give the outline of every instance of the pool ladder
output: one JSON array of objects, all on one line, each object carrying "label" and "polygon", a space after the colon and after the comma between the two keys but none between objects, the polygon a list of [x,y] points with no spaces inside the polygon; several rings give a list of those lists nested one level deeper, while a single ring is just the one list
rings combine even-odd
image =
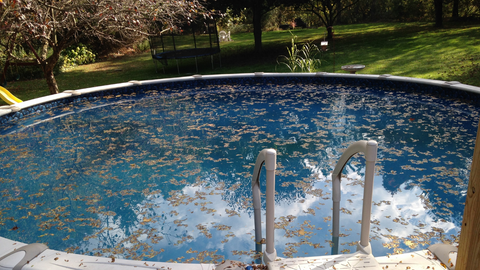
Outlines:
[{"label": "pool ladder", "polygon": [[[332,173],[333,207],[333,214],[332,219],[333,223],[332,238],[332,254],[338,254],[339,244],[339,222],[341,191],[341,174],[346,164],[354,154],[364,152],[366,162],[365,178],[360,241],[357,244],[357,251],[364,255],[373,259],[371,247],[369,242],[370,222],[375,164],[377,156],[377,151],[378,145],[376,141],[370,140],[362,140],[351,144],[345,151],[340,158]],[[263,260],[265,264],[276,261],[277,257],[276,251],[274,245],[274,219],[276,152],[274,149],[264,149],[259,154],[256,161],[252,178],[252,187],[254,214],[255,234],[256,252],[262,252],[262,248],[261,211],[260,186],[259,179],[262,166],[265,165],[266,169],[266,236],[265,240],[266,244],[266,248],[263,254]]]}]

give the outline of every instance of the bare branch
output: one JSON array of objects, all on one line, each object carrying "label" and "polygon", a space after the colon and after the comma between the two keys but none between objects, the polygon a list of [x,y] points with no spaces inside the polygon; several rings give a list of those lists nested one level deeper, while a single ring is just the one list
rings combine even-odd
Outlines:
[{"label": "bare branch", "polygon": [[[134,40],[141,36],[148,35],[157,22],[171,27],[185,20],[193,20],[195,16],[204,14],[204,8],[199,0],[171,0],[167,1],[151,0],[66,0],[61,1],[47,0],[3,0],[0,5],[0,35],[5,36],[15,34],[22,38],[14,41],[26,40],[31,50],[42,66],[48,81],[55,81],[53,77],[53,68],[62,50],[81,39],[90,39],[107,40],[119,44]],[[37,51],[42,44],[48,44],[53,54],[48,57],[38,55]],[[59,89],[55,85],[49,89]]]}]

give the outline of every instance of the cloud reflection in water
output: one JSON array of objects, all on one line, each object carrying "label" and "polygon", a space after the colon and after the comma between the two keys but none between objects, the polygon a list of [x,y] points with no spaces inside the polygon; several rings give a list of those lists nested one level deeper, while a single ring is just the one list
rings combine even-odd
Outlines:
[{"label": "cloud reflection in water", "polygon": [[[0,181],[3,199],[0,203],[0,235],[23,242],[46,242],[51,248],[80,253],[160,261],[205,262],[235,259],[250,262],[254,253],[254,233],[251,200],[251,175],[256,156],[262,149],[272,147],[279,153],[276,191],[276,246],[279,256],[329,255],[331,235],[331,173],[343,150],[352,142],[363,139],[375,139],[380,144],[374,190],[371,235],[374,255],[382,255],[419,249],[438,241],[456,242],[463,211],[463,205],[478,117],[476,108],[453,101],[449,103],[428,96],[328,85],[319,90],[317,85],[248,86],[220,85],[207,92],[167,95],[152,92],[144,96],[110,97],[90,103],[70,105],[44,115],[35,115],[5,129],[0,144],[6,146],[0,153],[3,172]],[[359,155],[346,166],[342,183],[341,252],[352,252],[359,237],[363,188],[364,160]]]}]

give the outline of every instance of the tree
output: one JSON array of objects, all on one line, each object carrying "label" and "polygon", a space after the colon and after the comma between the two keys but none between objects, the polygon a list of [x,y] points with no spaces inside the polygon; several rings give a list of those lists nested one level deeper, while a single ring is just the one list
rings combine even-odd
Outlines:
[{"label": "tree", "polygon": [[203,7],[198,0],[185,1],[181,0],[162,1],[158,0],[125,0],[119,1],[109,0],[0,0],[0,35],[5,42],[7,57],[14,57],[12,50],[17,45],[28,48],[42,69],[51,94],[58,93],[58,88],[53,71],[62,51],[79,40],[97,39],[103,42],[107,41],[119,44],[131,41],[143,35],[147,35],[155,24],[155,22],[172,27],[181,20],[187,19],[192,20],[195,16],[203,11]]},{"label": "tree", "polygon": [[443,0],[434,0],[435,18],[435,26],[438,27],[443,27]]},{"label": "tree", "polygon": [[283,5],[289,6],[301,4],[309,0],[298,0],[294,2],[287,0],[247,0],[243,1],[233,0],[228,1],[228,0],[223,1],[209,0],[209,7],[222,10],[224,11],[228,8],[237,13],[239,13],[246,8],[251,11],[254,31],[255,48],[255,52],[260,53],[262,52],[262,33],[263,19],[265,15],[276,7]]},{"label": "tree", "polygon": [[246,8],[250,10],[252,18],[254,30],[255,52],[260,53],[262,50],[262,19],[266,13],[272,9],[276,6],[276,0],[251,0],[239,1],[235,0],[229,1],[222,1],[210,0],[208,7],[225,11],[230,8],[234,13],[239,14]]},{"label": "tree", "polygon": [[453,0],[452,14],[452,18],[458,19],[459,15],[459,0]]},{"label": "tree", "polygon": [[306,6],[306,10],[315,14],[320,19],[327,29],[328,37],[330,40],[333,36],[333,26],[341,17],[341,13],[345,10],[357,4],[361,0],[309,0]]}]

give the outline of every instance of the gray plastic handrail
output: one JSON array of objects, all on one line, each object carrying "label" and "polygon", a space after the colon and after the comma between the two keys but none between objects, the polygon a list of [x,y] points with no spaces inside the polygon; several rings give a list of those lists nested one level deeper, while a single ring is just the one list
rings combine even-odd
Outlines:
[{"label": "gray plastic handrail", "polygon": [[455,264],[450,261],[450,253],[458,253],[458,248],[452,245],[440,243],[439,244],[435,244],[428,247],[428,250],[434,254],[449,270],[455,270]]},{"label": "gray plastic handrail", "polygon": [[368,141],[362,140],[364,141],[358,141],[349,146],[340,158],[332,174],[332,188],[333,194],[332,198],[333,202],[332,231],[333,242],[332,249],[332,254],[338,254],[339,226],[340,205],[341,195],[341,174],[346,164],[352,156],[359,152],[365,153],[366,165],[364,191],[361,228],[361,238],[356,250],[361,250],[367,253],[371,254],[371,250],[369,242],[370,220],[372,204],[373,184],[376,158],[378,145],[377,142],[372,140]]},{"label": "gray plastic handrail", "polygon": [[14,266],[13,270],[20,270],[28,263],[44,251],[48,249],[48,246],[45,245],[40,243],[35,243],[27,245],[26,245],[19,248],[1,257],[0,256],[0,261],[16,253],[21,252],[25,252],[25,254],[23,258]]},{"label": "gray plastic handrail", "polygon": [[256,161],[252,178],[252,186],[253,200],[254,214],[255,234],[256,252],[262,252],[262,241],[261,218],[261,209],[260,186],[259,179],[262,166],[265,164],[267,181],[266,190],[266,249],[264,253],[264,262],[266,263],[276,260],[276,251],[274,245],[274,225],[275,181],[276,157],[276,151],[273,149],[264,149],[259,154]]}]

